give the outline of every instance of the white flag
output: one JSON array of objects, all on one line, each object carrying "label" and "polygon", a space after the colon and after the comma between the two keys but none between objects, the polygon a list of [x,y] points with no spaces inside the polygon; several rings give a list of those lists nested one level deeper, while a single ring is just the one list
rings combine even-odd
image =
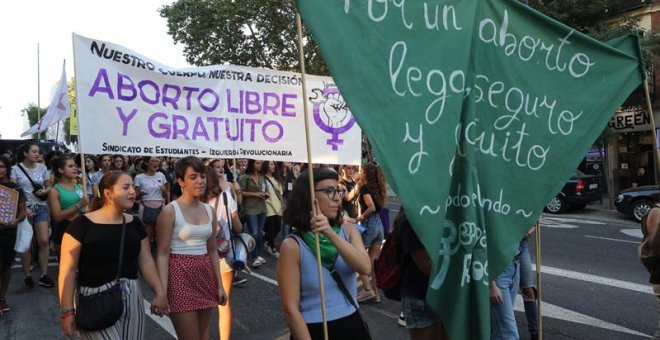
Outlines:
[{"label": "white flag", "polygon": [[24,136],[41,132],[63,120],[70,116],[70,104],[68,92],[68,86],[65,69],[65,64],[63,67],[60,82],[51,100],[51,102],[45,115],[33,126],[24,132],[21,136]]}]

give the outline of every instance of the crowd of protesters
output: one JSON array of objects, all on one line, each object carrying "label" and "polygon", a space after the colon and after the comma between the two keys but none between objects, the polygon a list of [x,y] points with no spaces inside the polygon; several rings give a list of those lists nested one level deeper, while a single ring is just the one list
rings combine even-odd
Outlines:
[{"label": "crowd of protesters", "polygon": [[[231,310],[228,303],[232,286],[248,282],[218,251],[218,234],[231,241],[231,235],[248,232],[256,243],[249,255],[247,265],[254,270],[265,264],[269,255],[276,262],[284,250],[281,268],[310,277],[309,260],[301,267],[302,259],[311,256],[309,242],[312,232],[320,233],[325,241],[321,256],[328,266],[339,270],[351,294],[336,301],[340,306],[330,314],[338,328],[333,328],[332,334],[345,334],[347,324],[339,322],[349,316],[352,323],[362,320],[353,306],[357,301],[356,284],[361,281],[366,290],[374,290],[376,286],[356,276],[371,274],[372,260],[354,223],[362,220],[367,231],[374,235],[371,246],[383,240],[383,223],[368,223],[369,216],[377,216],[386,195],[381,173],[377,188],[366,188],[368,176],[358,176],[357,167],[319,166],[317,182],[321,187],[316,191],[318,215],[311,216],[308,181],[300,178],[307,168],[307,164],[241,159],[236,160],[187,158],[130,157],[119,155],[80,155],[54,153],[43,156],[37,144],[28,142],[14,152],[0,156],[0,184],[19,192],[20,198],[15,221],[0,226],[1,265],[0,278],[0,312],[10,311],[6,295],[15,256],[16,224],[27,217],[34,230],[34,244],[21,256],[24,286],[33,290],[36,282],[31,273],[38,270],[38,285],[48,288],[57,286],[47,271],[51,252],[55,253],[60,266],[57,285],[62,313],[62,332],[69,337],[77,331],[87,339],[120,338],[140,339],[144,336],[144,309],[138,272],[154,294],[150,313],[170,316],[179,338],[207,339],[212,307],[219,310],[218,326],[221,339],[228,339],[231,331]],[[115,275],[126,293],[123,315],[112,327],[97,331],[76,330],[75,311],[77,297],[95,294],[112,288]],[[304,310],[309,306],[318,309],[313,300],[319,298],[305,295],[315,290],[305,282],[287,287],[298,287],[298,291],[283,292],[283,309],[288,317],[296,308],[304,318],[287,319],[295,338],[317,337],[319,329],[317,311]],[[300,300],[300,296],[311,299],[297,307],[290,302]],[[289,274],[281,280],[292,280]]]},{"label": "crowd of protesters", "polygon": [[[69,337],[77,331],[86,339],[139,339],[144,337],[145,312],[138,273],[154,293],[150,313],[170,316],[179,339],[208,339],[212,308],[218,308],[218,328],[221,339],[229,339],[231,332],[231,287],[247,283],[235,256],[226,252],[233,236],[242,233],[250,234],[254,244],[245,261],[247,269],[257,269],[270,258],[277,263],[277,276],[284,315],[293,339],[318,339],[323,337],[321,307],[315,261],[314,234],[320,235],[328,323],[330,338],[369,339],[369,330],[360,313],[358,303],[379,303],[381,299],[373,268],[386,236],[392,231],[401,244],[398,254],[402,268],[402,312],[398,323],[408,328],[411,339],[447,339],[441,320],[426,304],[424,299],[432,262],[401,209],[391,231],[385,207],[387,194],[383,173],[376,164],[313,167],[315,207],[312,203],[306,164],[244,159],[231,160],[219,159],[139,157],[106,154],[99,155],[41,154],[36,144],[28,142],[17,149],[14,155],[0,156],[0,185],[20,192],[16,218],[7,225],[0,225],[0,312],[10,311],[6,296],[15,254],[16,225],[27,217],[34,230],[33,246],[21,255],[24,287],[34,289],[33,268],[38,268],[38,285],[48,288],[56,286],[47,270],[51,249],[59,261],[58,283],[62,332]],[[511,268],[491,283],[491,318],[493,339],[517,337],[512,302],[521,283],[531,333],[535,335],[535,293],[525,238]],[[123,315],[111,327],[95,331],[75,330],[76,297],[99,293],[112,288],[115,276],[126,293]]]}]

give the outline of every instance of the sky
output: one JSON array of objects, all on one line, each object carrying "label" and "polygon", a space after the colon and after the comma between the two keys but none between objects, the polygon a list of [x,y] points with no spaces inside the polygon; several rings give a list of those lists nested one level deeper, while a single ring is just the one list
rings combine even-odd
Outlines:
[{"label": "sky", "polygon": [[[22,111],[31,103],[38,104],[38,78],[40,78],[40,105],[44,108],[49,105],[52,93],[61,75],[63,61],[66,60],[67,80],[74,76],[72,38],[73,33],[118,44],[169,66],[177,68],[189,66],[183,55],[183,46],[174,44],[172,39],[167,33],[167,24],[165,19],[161,18],[157,10],[162,6],[174,2],[159,0],[58,0],[0,1],[0,134],[3,139],[11,139],[20,138],[21,133],[28,128],[26,117],[22,116]],[[36,66],[39,59],[40,73]],[[39,46],[39,58],[37,56],[37,46]]]}]

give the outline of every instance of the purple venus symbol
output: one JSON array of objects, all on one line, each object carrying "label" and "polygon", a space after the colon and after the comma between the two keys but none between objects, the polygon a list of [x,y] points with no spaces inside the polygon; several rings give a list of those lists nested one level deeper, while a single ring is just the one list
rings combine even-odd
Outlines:
[{"label": "purple venus symbol", "polygon": [[314,122],[323,131],[328,133],[332,136],[327,140],[327,144],[331,146],[334,152],[345,142],[338,137],[352,128],[355,123],[355,119],[350,112],[337,87],[327,87],[322,90],[317,88],[312,90],[313,96],[309,98],[313,105]]}]

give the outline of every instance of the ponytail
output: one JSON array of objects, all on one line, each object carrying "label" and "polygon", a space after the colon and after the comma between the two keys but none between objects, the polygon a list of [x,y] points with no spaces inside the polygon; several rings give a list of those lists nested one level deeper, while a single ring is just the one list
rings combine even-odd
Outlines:
[{"label": "ponytail", "polygon": [[112,171],[103,175],[99,183],[98,193],[95,193],[92,202],[90,203],[88,212],[92,212],[101,208],[106,204],[105,199],[104,191],[113,187],[121,176],[125,175],[129,176],[128,173],[121,171]]}]

